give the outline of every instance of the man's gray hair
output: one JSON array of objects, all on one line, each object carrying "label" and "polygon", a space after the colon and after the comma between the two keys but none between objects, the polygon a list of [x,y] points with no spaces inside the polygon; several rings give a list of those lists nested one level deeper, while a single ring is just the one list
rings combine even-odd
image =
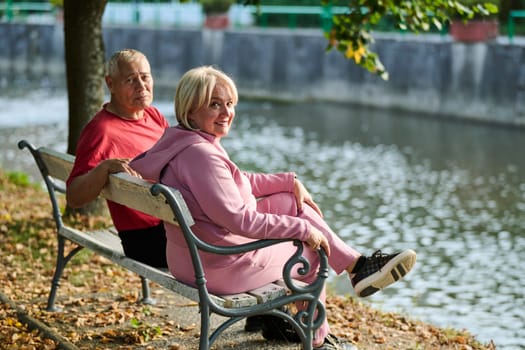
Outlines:
[{"label": "man's gray hair", "polygon": [[140,57],[146,57],[143,53],[137,50],[133,49],[124,49],[114,53],[106,63],[106,76],[113,76],[119,72],[119,66],[120,62],[131,62],[135,60]]}]

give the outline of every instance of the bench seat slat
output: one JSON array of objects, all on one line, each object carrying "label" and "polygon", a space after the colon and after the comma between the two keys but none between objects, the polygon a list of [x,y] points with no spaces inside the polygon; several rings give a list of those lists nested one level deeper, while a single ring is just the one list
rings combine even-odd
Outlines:
[{"label": "bench seat slat", "polygon": [[[168,272],[150,266],[129,258],[124,255],[119,238],[110,232],[102,230],[87,232],[82,231],[69,227],[64,227],[60,230],[60,234],[71,241],[107,258],[116,263],[170,290],[174,291],[191,300],[198,302],[199,298],[197,290],[178,281]],[[213,296],[214,300],[220,305],[224,305],[225,301],[222,297]]]},{"label": "bench seat slat", "polygon": [[107,231],[100,230],[96,231],[81,231],[68,226],[62,226],[59,231],[60,235],[75,243],[113,260],[113,256],[120,256],[125,255],[118,237]]},{"label": "bench seat slat", "polygon": [[281,296],[286,295],[286,289],[283,287],[273,283],[271,283],[264,286],[251,291],[248,293],[257,298],[258,303],[261,304],[274,299]]},{"label": "bench seat slat", "polygon": [[[125,256],[122,247],[120,240],[114,233],[108,230],[82,231],[69,227],[65,226],[60,229],[60,234],[69,240],[111,260],[112,261],[170,290],[174,291],[191,300],[198,302],[199,296],[197,290],[178,281],[169,272],[146,265],[129,258]],[[211,296],[217,304],[229,308],[237,308],[255,305],[259,302],[256,297],[243,293],[225,296]]]},{"label": "bench seat slat", "polygon": [[258,301],[256,297],[247,293],[240,293],[238,294],[221,296],[224,298],[224,307],[233,309],[235,308],[239,308],[252,306],[258,304]]}]

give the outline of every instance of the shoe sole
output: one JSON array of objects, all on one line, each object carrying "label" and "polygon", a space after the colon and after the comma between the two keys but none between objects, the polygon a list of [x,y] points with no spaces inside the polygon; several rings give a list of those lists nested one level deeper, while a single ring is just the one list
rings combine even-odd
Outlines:
[{"label": "shoe sole", "polygon": [[412,250],[409,249],[404,251],[389,261],[382,269],[362,280],[354,287],[356,294],[360,297],[367,297],[388,286],[402,279],[413,267],[416,261],[416,253]]}]

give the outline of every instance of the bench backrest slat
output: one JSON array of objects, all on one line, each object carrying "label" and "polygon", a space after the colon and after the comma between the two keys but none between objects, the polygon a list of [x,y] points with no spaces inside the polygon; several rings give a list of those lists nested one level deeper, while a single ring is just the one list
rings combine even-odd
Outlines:
[{"label": "bench backrest slat", "polygon": [[[164,221],[174,224],[178,224],[170,207],[163,196],[155,196],[151,194],[150,189],[153,184],[125,173],[119,173],[110,175],[108,182],[101,193],[101,197],[140,211],[150,215],[155,216]],[[50,176],[61,181],[66,181],[72,169],[75,158],[71,155],[58,152],[48,148],[42,147],[38,150],[45,164]],[[193,220],[184,202],[179,200],[179,204],[182,204],[184,217],[189,226],[193,225]],[[173,194],[176,198],[181,199],[180,193],[176,190],[172,189]]]},{"label": "bench backrest slat", "polygon": [[112,174],[101,193],[102,197],[111,201],[122,204],[145,213],[155,216],[166,222],[177,224],[172,210],[163,196],[155,196],[151,194],[150,189],[153,184],[125,173]]},{"label": "bench backrest slat", "polygon": [[54,178],[65,182],[67,179],[73,167],[75,157],[69,154],[64,154],[48,148],[42,147],[38,150],[41,157],[45,164],[50,176]]}]

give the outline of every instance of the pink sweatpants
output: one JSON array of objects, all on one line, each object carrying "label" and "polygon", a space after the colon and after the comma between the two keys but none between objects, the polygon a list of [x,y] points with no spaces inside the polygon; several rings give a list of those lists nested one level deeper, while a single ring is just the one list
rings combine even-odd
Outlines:
[{"label": "pink sweatpants", "polygon": [[[216,294],[233,294],[243,292],[257,288],[282,278],[283,267],[292,254],[296,251],[296,247],[291,242],[277,245],[246,254],[230,266],[218,268],[205,268],[208,290]],[[330,267],[338,274],[342,272],[359,257],[360,253],[350,247],[339,238],[329,227],[326,223],[312,208],[305,204],[301,213],[297,213],[295,198],[292,193],[279,193],[261,199],[258,203],[258,210],[267,213],[298,216],[307,220],[326,236],[330,245],[331,254],[328,258]],[[293,274],[293,278],[309,283],[315,280],[319,264],[318,254],[307,246],[305,246],[304,255],[311,264],[311,271],[306,275]],[[324,323],[316,332],[314,345],[320,345],[329,332],[329,326],[326,319]],[[326,297],[325,290],[323,290],[320,300],[324,305]],[[171,245],[168,240],[168,252]],[[304,305],[297,305],[300,310]]]}]

